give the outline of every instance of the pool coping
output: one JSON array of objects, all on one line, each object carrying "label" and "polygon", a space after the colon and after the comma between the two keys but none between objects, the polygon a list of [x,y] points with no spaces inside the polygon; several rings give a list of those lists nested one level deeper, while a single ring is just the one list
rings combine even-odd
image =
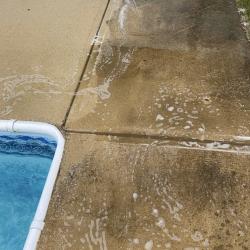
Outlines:
[{"label": "pool coping", "polygon": [[65,141],[63,136],[59,130],[54,126],[50,124],[46,123],[28,121],[10,120],[0,120],[0,131],[4,132],[31,133],[39,134],[52,137],[56,141],[57,145],[55,153],[49,170],[39,202],[36,211],[35,215],[32,222],[30,226],[29,232],[25,241],[24,250],[35,250],[42,230],[43,230],[45,224],[44,221],[47,211],[53,190],[54,185],[57,177],[60,165],[62,159]]}]

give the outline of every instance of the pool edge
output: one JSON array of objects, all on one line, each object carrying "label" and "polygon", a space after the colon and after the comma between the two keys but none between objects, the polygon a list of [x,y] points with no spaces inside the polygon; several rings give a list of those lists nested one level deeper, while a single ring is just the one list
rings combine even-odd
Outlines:
[{"label": "pool edge", "polygon": [[30,226],[29,232],[24,245],[24,250],[35,250],[42,230],[45,224],[44,221],[46,215],[53,190],[63,155],[65,141],[63,136],[59,130],[53,125],[46,123],[29,121],[9,120],[0,120],[0,131],[6,132],[31,133],[35,133],[52,137],[56,142],[57,144],[54,156],[47,176],[41,196],[37,207],[35,215],[32,222]]}]

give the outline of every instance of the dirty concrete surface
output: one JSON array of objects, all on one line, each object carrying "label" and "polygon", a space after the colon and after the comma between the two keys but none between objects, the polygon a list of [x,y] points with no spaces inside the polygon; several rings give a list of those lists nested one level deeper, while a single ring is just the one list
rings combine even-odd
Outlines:
[{"label": "dirty concrete surface", "polygon": [[[46,121],[57,125],[64,130],[66,141],[65,153],[38,248],[42,250],[81,249],[146,249],[183,249],[187,250],[210,249],[249,249],[250,205],[249,191],[250,125],[250,45],[242,28],[235,1],[209,0],[180,1],[150,0],[74,1],[69,3],[28,1],[26,6],[18,1],[1,3],[2,20],[0,27],[5,36],[0,40],[0,57],[1,119],[11,118]],[[92,48],[91,43],[101,22],[101,28]],[[10,10],[16,18],[10,20]]]},{"label": "dirty concrete surface", "polygon": [[67,141],[63,163],[46,221],[46,226],[39,245],[39,249],[182,249],[190,250],[207,249],[249,249],[250,204],[249,191],[249,140],[239,143],[235,141],[236,136],[249,136],[250,74],[250,47],[240,23],[240,18],[234,1],[172,1],[154,0],[148,1],[136,1],[111,1],[97,40],[73,101],[66,121],[65,128]]},{"label": "dirty concrete surface", "polygon": [[216,140],[229,139],[238,134],[249,135],[249,129],[250,57],[250,48],[243,30],[240,25],[239,17],[234,1],[173,1],[136,1],[136,7],[125,4],[105,23],[107,32],[101,45],[97,45],[82,81],[65,128],[73,131],[156,135]]},{"label": "dirty concrete surface", "polygon": [[249,155],[230,153],[215,152],[207,150],[195,150],[158,144],[154,141],[134,142],[123,140],[119,138],[74,134],[68,136],[64,160],[50,207],[46,222],[46,226],[39,246],[40,250],[61,249],[188,249],[248,249],[250,244],[249,233],[250,222],[249,207],[250,202]]}]

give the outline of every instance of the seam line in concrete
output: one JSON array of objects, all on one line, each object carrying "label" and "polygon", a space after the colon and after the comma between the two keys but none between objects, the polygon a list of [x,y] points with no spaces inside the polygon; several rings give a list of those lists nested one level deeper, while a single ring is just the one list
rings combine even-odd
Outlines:
[{"label": "seam line in concrete", "polygon": [[[74,101],[76,97],[76,93],[77,93],[80,87],[80,85],[86,70],[90,59],[94,48],[96,43],[95,40],[92,44],[90,49],[86,60],[84,66],[79,80],[75,89],[72,97],[68,108],[66,112],[65,116],[62,122],[62,128],[64,128],[68,118],[70,112],[73,105]],[[111,0],[108,0],[106,6],[99,24],[97,30],[95,37],[97,37],[99,33],[102,26],[102,24],[109,6]]]},{"label": "seam line in concrete", "polygon": [[182,142],[195,142],[203,144],[216,142],[224,144],[228,144],[231,146],[250,146],[250,140],[249,142],[245,141],[227,140],[211,140],[205,139],[205,140],[189,138],[190,137],[180,137],[162,136],[154,134],[151,135],[130,133],[122,133],[108,132],[110,133],[105,132],[101,132],[95,131],[96,132],[88,131],[79,131],[67,129],[64,129],[65,134],[66,133],[79,134],[89,135],[106,136],[114,136],[126,138],[145,139],[151,139],[156,140],[163,141]]}]

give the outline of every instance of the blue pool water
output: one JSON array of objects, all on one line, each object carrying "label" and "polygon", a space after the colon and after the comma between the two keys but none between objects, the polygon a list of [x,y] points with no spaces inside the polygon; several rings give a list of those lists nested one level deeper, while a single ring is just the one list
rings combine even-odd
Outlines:
[{"label": "blue pool water", "polygon": [[20,135],[16,136],[6,133],[0,133],[0,250],[17,250],[22,249],[29,230],[29,228],[36,210],[51,163],[55,151],[56,145],[54,141],[49,138],[43,138],[39,136],[34,136]]}]

